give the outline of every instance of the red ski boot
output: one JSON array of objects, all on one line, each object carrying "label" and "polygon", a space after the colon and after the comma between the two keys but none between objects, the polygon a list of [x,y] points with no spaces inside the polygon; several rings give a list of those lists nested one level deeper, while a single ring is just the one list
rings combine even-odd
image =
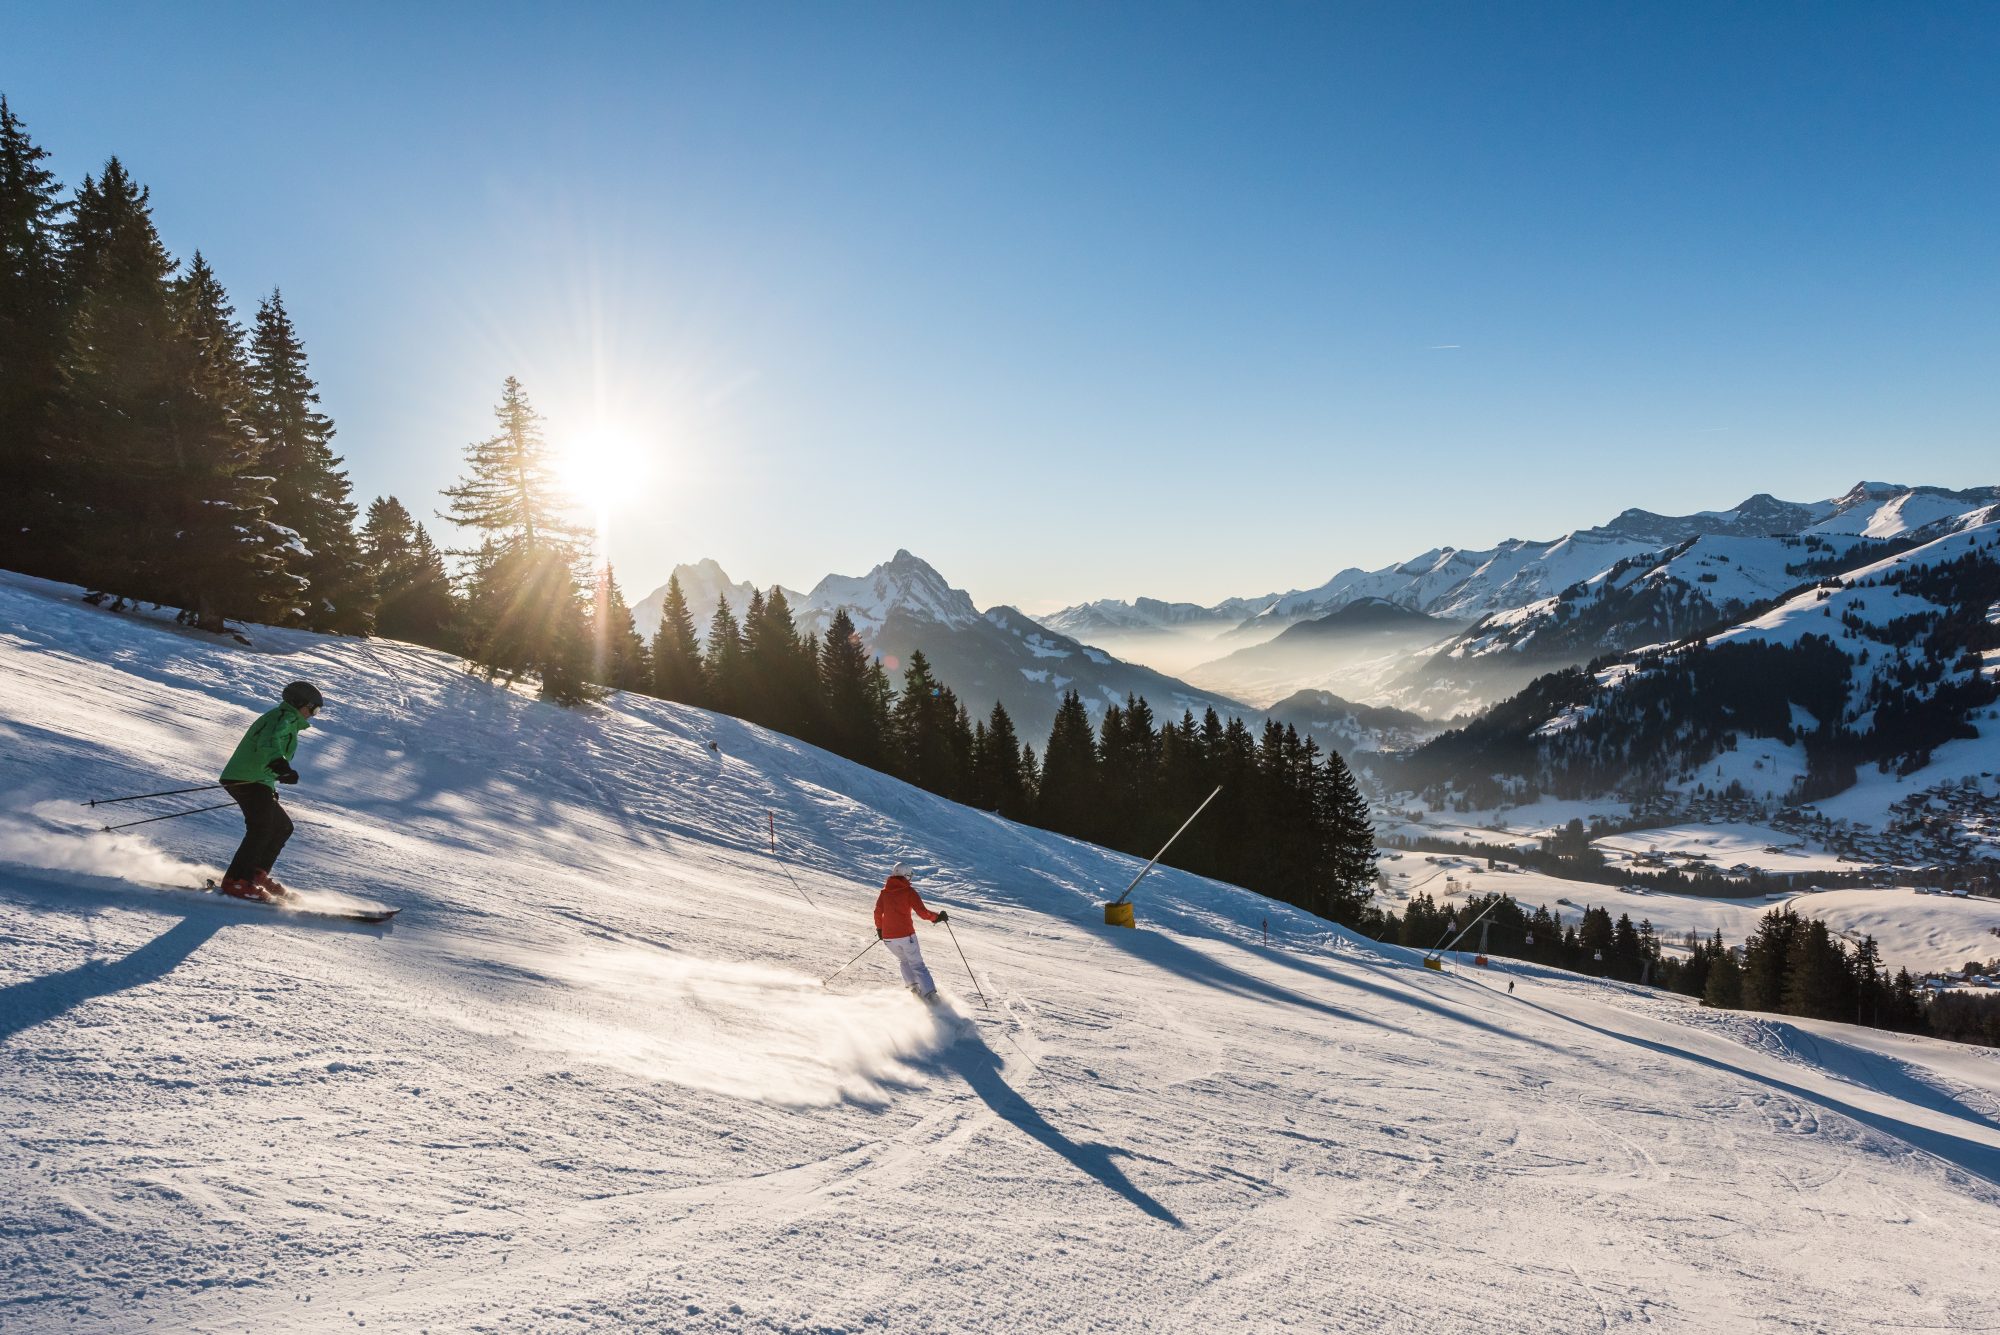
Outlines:
[{"label": "red ski boot", "polygon": [[281,901],[293,897],[295,892],[275,880],[268,870],[259,870],[251,879],[253,884],[267,894],[273,902]]},{"label": "red ski boot", "polygon": [[269,903],[276,902],[276,898],[251,879],[239,877],[224,878],[219,887],[220,893],[229,896],[259,902]]}]

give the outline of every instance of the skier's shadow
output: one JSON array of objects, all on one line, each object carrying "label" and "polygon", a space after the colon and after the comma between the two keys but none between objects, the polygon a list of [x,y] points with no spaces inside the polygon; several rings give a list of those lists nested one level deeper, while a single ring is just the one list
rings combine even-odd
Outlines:
[{"label": "skier's shadow", "polygon": [[93,959],[75,967],[0,988],[0,1045],[27,1029],[57,1018],[85,1002],[158,981],[189,958],[227,923],[212,914],[184,916],[176,925],[120,959],[109,961]]},{"label": "skier's shadow", "polygon": [[1132,1157],[1127,1151],[1097,1143],[1079,1143],[1068,1138],[1007,1083],[1002,1073],[999,1057],[975,1031],[946,1046],[935,1060],[945,1070],[961,1078],[993,1112],[1153,1218],[1179,1228],[1184,1226],[1173,1212],[1134,1183],[1113,1160],[1118,1157]]}]

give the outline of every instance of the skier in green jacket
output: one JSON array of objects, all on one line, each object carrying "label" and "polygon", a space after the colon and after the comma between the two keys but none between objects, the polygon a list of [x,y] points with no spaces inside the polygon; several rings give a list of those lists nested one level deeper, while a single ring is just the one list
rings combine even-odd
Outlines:
[{"label": "skier in green jacket", "polygon": [[276,902],[290,893],[271,877],[271,869],[294,829],[276,795],[276,784],[296,784],[300,776],[290,763],[296,752],[299,732],[306,730],[325,702],[314,685],[299,680],[283,688],[282,704],[260,716],[244,735],[221,774],[221,782],[243,811],[247,830],[219,888],[226,895],[264,902]]}]

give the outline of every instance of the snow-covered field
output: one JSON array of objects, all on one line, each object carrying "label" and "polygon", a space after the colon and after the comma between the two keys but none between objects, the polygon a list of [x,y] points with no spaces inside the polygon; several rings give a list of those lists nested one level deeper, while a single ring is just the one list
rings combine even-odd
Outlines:
[{"label": "snow-covered field", "polygon": [[[1590,1331],[1643,1324],[1675,1331],[1989,1329],[2000,1319],[2000,1062],[1989,1052],[1701,1009],[1545,970],[1449,977],[1234,888],[1167,871],[1141,889],[1139,932],[1103,928],[1095,904],[1134,862],[963,809],[742,723],[648,700],[565,713],[476,682],[436,653],[263,630],[253,650],[86,607],[50,586],[0,577],[0,1326],[10,1331],[1212,1331]],[[228,811],[104,837],[75,799],[202,781],[283,681],[315,679],[333,703],[301,745],[297,840],[279,869],[300,884],[403,905],[392,929],[333,927],[130,883],[192,881],[224,859],[236,835]],[[936,1014],[897,990],[878,949],[825,989],[818,981],[868,942],[873,885],[898,855],[951,916],[989,1004],[982,1005],[947,935],[923,937],[952,1009]],[[775,811],[784,861],[767,852],[767,813]]]},{"label": "snow-covered field", "polygon": [[1762,826],[1738,823],[1669,825],[1595,839],[1592,845],[1607,854],[1615,866],[1656,855],[1678,869],[1704,865],[1717,871],[1743,866],[1776,873],[1853,872],[1857,866],[1799,837]]},{"label": "snow-covered field", "polygon": [[1561,830],[1572,820],[1581,820],[1587,828],[1595,820],[1624,820],[1632,813],[1630,804],[1613,799],[1578,800],[1547,797],[1505,809],[1458,812],[1447,809],[1425,809],[1421,803],[1407,803],[1399,809],[1422,813],[1421,820],[1392,820],[1380,827],[1383,835],[1535,849],[1543,838]]}]

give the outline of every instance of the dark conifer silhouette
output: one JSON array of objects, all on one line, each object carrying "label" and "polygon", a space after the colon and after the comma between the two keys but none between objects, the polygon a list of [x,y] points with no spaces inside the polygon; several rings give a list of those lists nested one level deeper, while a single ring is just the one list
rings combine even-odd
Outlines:
[{"label": "dark conifer silhouette", "polygon": [[225,616],[268,619],[288,593],[277,554],[283,536],[264,519],[262,488],[248,477],[257,449],[240,416],[242,369],[227,301],[206,265],[198,262],[182,283],[152,224],[148,195],[115,158],[79,188],[65,239],[72,301],[56,396],[43,429],[47,477],[53,485],[57,562],[69,576],[106,594],[178,605],[187,621],[220,630]]},{"label": "dark conifer silhouette", "polygon": [[4,96],[0,94],[0,496],[7,497],[8,522],[0,525],[0,566],[43,575],[63,575],[57,563],[52,470],[44,432],[57,384],[64,312],[59,223],[63,213],[57,179],[44,165],[48,153],[33,142]]},{"label": "dark conifer silhouette", "polygon": [[608,564],[597,573],[591,625],[593,652],[592,681],[615,690],[641,691],[650,689],[652,673],[644,644],[636,630],[631,612],[617,584],[614,572]]},{"label": "dark conifer silhouette", "polygon": [[1042,758],[1042,774],[1035,812],[1037,825],[1088,839],[1095,833],[1098,789],[1097,753],[1089,718],[1076,691],[1068,691],[1058,708]]},{"label": "dark conifer silhouette", "polygon": [[309,374],[303,344],[277,290],[259,305],[250,344],[247,415],[261,447],[260,470],[269,475],[276,519],[300,537],[289,567],[307,582],[299,619],[313,629],[365,635],[374,620],[369,585],[360,555],[350,483],[332,450],[333,422],[318,409],[319,393]]},{"label": "dark conifer silhouette", "polygon": [[742,668],[744,653],[742,636],[735,616],[728,605],[726,595],[720,595],[708,629],[704,663],[713,708],[725,713],[741,713],[745,710],[746,684]]},{"label": "dark conifer silhouette", "polygon": [[361,556],[377,600],[375,633],[384,636],[455,652],[461,647],[457,631],[458,605],[442,555],[421,525],[395,497],[377,498],[369,507],[361,534]]},{"label": "dark conifer silhouette", "polygon": [[662,609],[662,615],[650,652],[653,679],[652,692],[662,698],[702,706],[709,700],[705,672],[690,610],[677,575],[670,577]]}]

